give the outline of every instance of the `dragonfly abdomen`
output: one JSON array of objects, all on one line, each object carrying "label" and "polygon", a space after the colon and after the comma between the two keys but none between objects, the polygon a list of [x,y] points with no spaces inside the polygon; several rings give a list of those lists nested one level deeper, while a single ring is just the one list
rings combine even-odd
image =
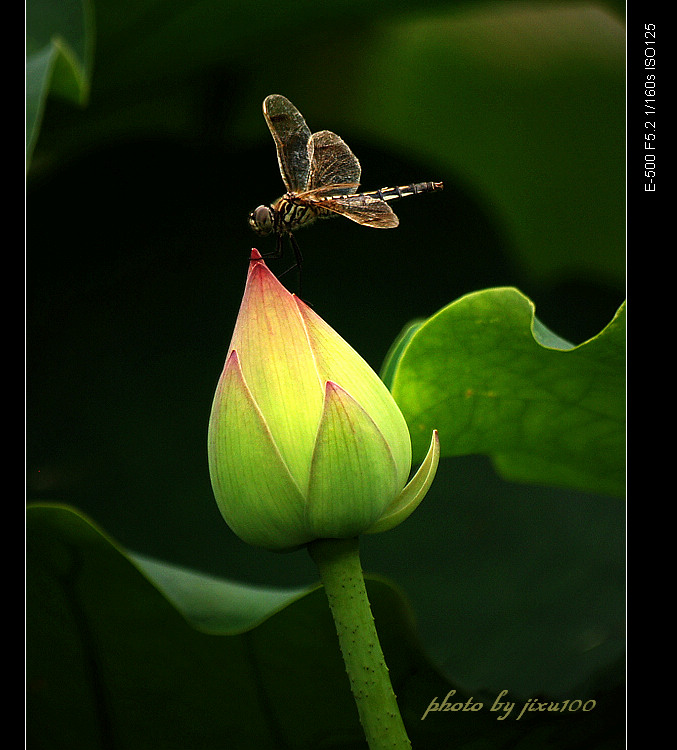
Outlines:
[{"label": "dragonfly abdomen", "polygon": [[369,197],[379,198],[386,201],[397,199],[421,193],[430,192],[443,189],[443,182],[423,182],[403,186],[388,188],[382,188],[378,190],[360,194]]}]

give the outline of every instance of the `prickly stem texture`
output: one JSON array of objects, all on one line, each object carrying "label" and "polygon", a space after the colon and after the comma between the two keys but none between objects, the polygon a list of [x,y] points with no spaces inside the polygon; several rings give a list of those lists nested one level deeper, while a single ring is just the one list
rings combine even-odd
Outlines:
[{"label": "prickly stem texture", "polygon": [[358,538],[344,539],[320,539],[308,544],[310,554],[318,568],[334,620],[341,650],[360,718],[370,750],[410,750],[411,746],[400,713],[378,637],[366,590],[360,561]]}]

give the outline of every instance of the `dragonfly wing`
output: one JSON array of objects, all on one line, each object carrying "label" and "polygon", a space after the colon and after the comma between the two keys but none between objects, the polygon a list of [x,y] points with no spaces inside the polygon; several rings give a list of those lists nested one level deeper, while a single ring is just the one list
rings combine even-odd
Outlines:
[{"label": "dragonfly wing", "polygon": [[312,134],[308,146],[308,152],[310,160],[310,173],[308,190],[316,191],[317,195],[327,194],[332,195],[343,193],[355,193],[359,185],[361,174],[361,165],[346,143],[337,135],[330,131],[325,130]]},{"label": "dragonfly wing", "polygon": [[396,228],[399,224],[399,219],[387,203],[379,198],[366,195],[353,195],[349,196],[330,198],[313,201],[315,205],[345,217],[359,224],[375,228]]},{"label": "dragonfly wing", "polygon": [[301,192],[307,190],[310,171],[309,142],[311,135],[310,131],[302,115],[290,101],[283,96],[275,94],[267,97],[263,103],[263,113],[276,145],[279,167],[283,180],[288,192]]}]

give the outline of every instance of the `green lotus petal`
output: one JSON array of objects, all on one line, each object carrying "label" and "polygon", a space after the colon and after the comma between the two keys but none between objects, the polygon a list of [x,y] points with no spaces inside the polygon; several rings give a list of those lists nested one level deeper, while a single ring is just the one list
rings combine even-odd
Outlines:
[{"label": "green lotus petal", "polygon": [[307,541],[303,512],[304,500],[277,447],[265,420],[244,380],[237,352],[233,351],[229,357],[218,385],[213,404],[209,427],[208,452],[211,479],[216,501],[224,518],[232,530],[243,540],[253,545],[279,550],[292,548]]},{"label": "green lotus petal", "polygon": [[325,381],[330,380],[337,383],[353,397],[356,401],[364,406],[381,431],[391,450],[397,469],[400,486],[405,485],[411,469],[411,441],[406,421],[387,387],[365,360],[321,318],[311,309],[300,300],[296,299],[298,307],[304,319],[319,375]]},{"label": "green lotus petal", "polygon": [[404,521],[413,513],[424,498],[433,481],[436,474],[440,455],[440,447],[438,434],[435,429],[432,436],[430,446],[425,459],[414,476],[391,505],[384,513],[377,522],[363,533],[378,533],[390,530]]},{"label": "green lotus petal", "polygon": [[300,487],[307,485],[313,448],[323,406],[324,390],[317,373],[313,354],[310,348],[304,323],[291,295],[262,262],[252,262],[242,303],[229,350],[237,350],[244,378],[256,403],[260,409],[282,457]]},{"label": "green lotus petal", "polygon": [[324,410],[318,433],[312,464],[308,494],[308,523],[317,538],[342,538],[358,534],[375,522],[389,502],[397,495],[399,488],[397,471],[393,457],[387,442],[372,419],[354,398],[331,380],[327,384]]}]

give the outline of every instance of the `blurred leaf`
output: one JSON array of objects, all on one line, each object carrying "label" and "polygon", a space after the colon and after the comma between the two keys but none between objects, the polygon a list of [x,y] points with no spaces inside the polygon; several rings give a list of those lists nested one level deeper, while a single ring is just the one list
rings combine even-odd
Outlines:
[{"label": "blurred leaf", "polygon": [[[33,750],[114,748],[180,750],[344,748],[365,748],[323,590],[316,589],[305,596],[291,592],[286,608],[278,609],[284,597],[215,579],[146,559],[142,567],[168,591],[194,587],[177,611],[112,541],[74,511],[64,507],[36,506],[27,509],[27,681],[28,747]],[[623,698],[606,692],[592,721],[585,715],[528,716],[519,723],[498,722],[488,709],[494,698],[457,691],[454,700],[485,702],[480,713],[431,714],[424,723],[420,718],[433,700],[442,701],[452,687],[428,663],[415,638],[410,611],[398,592],[382,580],[369,580],[368,590],[390,672],[414,746],[466,750],[513,748],[519,736],[525,748],[573,748],[584,736],[590,748],[618,747],[618,710]],[[217,598],[235,593],[235,609],[259,598],[247,631],[234,635],[213,635],[191,628],[179,611],[195,612],[216,604],[218,627],[233,625]]]},{"label": "blurred leaf", "polygon": [[89,97],[91,68],[91,53],[94,35],[92,10],[88,0],[30,0],[26,6],[26,153],[28,167],[38,135],[46,99],[51,94],[82,106]]},{"label": "blurred leaf", "polygon": [[[345,128],[430,165],[430,172],[413,178],[457,181],[483,201],[504,232],[516,259],[537,278],[549,281],[582,272],[593,278],[615,283],[625,278],[625,34],[621,19],[597,5],[561,3],[491,3],[477,4],[380,25],[379,30],[350,49],[357,63],[337,73],[325,69],[322,88],[316,93],[326,107],[320,126],[331,127],[342,135]],[[448,226],[464,222],[450,202],[439,213],[439,221]],[[350,105],[337,91],[349,81]],[[444,248],[449,263],[461,264],[452,249]],[[581,92],[595,105],[586,107]]]},{"label": "blurred leaf", "polygon": [[[73,117],[71,113],[59,111],[50,122],[44,145],[48,156],[69,156],[117,138],[180,133],[191,138],[201,134],[205,103],[211,113],[230,111],[234,89],[234,71],[246,77],[248,69],[259,65],[274,66],[279,64],[281,38],[288,49],[293,49],[316,33],[324,34],[330,24],[334,33],[351,32],[357,26],[380,16],[377,6],[357,0],[345,0],[340,4],[318,4],[312,0],[300,0],[282,5],[271,0],[265,0],[257,5],[256,18],[252,17],[251,6],[245,2],[213,0],[189,4],[182,0],[65,0],[31,0],[27,26],[31,38],[38,35],[46,45],[54,35],[63,36],[79,54],[81,45],[73,44],[73,36],[78,30],[73,24],[73,8],[82,3],[88,11],[90,2],[96,9],[96,71],[89,110],[85,117]],[[410,4],[400,0],[392,0],[390,15],[411,14]],[[222,76],[225,82],[217,85],[222,102],[203,101],[214,93],[209,87]],[[449,4],[447,0],[423,0],[418,5],[423,8]],[[88,28],[86,41],[89,49],[93,43],[93,35]],[[293,67],[285,56],[286,68]],[[32,32],[37,25],[40,33]]]},{"label": "blurred leaf", "polygon": [[478,455],[443,459],[427,497],[407,522],[387,533],[365,539],[363,559],[366,569],[386,572],[405,590],[415,610],[421,636],[429,654],[451,679],[474,691],[480,688],[496,692],[506,688],[523,699],[540,692],[565,699],[579,693],[597,670],[607,668],[624,654],[625,574],[625,507],[615,498],[550,487],[507,482],[496,475],[488,458]]},{"label": "blurred leaf", "polygon": [[[236,56],[254,66],[258,61],[251,54],[271,45],[273,40],[287,40],[297,35],[309,36],[318,26],[325,29],[328,23],[353,26],[361,20],[366,23],[380,16],[378,7],[360,0],[345,0],[340,5],[329,3],[318,4],[312,0],[291,0],[283,6],[273,0],[262,0],[258,5],[255,19],[247,2],[208,0],[200,3],[187,3],[183,0],[97,0],[96,4],[102,57],[102,86],[106,88],[118,82],[116,87],[162,82],[166,82],[168,75],[185,76],[217,64],[230,63]],[[410,5],[403,0],[393,0],[390,7],[391,15],[411,14]],[[422,0],[419,6],[423,8],[449,5],[449,0]],[[293,61],[286,57],[288,70],[293,68]]]},{"label": "blurred leaf", "polygon": [[596,337],[574,348],[547,330],[535,317],[533,303],[513,288],[489,289],[462,297],[436,314],[416,331],[397,363],[392,382],[392,392],[410,426],[415,455],[422,457],[427,437],[432,429],[439,429],[442,455],[484,454],[491,456],[505,477],[521,482],[537,482],[620,496],[624,492],[625,378],[625,318],[623,306],[609,325]]},{"label": "blurred leaf", "polygon": [[251,629],[275,613],[318,587],[314,586],[292,589],[254,587],[204,574],[142,555],[129,553],[129,557],[149,579],[188,620],[197,629],[213,634],[230,635]]},{"label": "blurred leaf", "polygon": [[[362,736],[324,593],[315,586],[296,592],[266,591],[216,579],[145,558],[129,558],[93,525],[67,507],[35,506],[28,508],[28,709],[32,748],[106,748],[111,747],[179,749],[222,748],[262,749],[360,746]],[[371,582],[370,594],[394,681],[411,701],[420,685],[431,695],[447,686],[427,663],[414,639],[411,614],[400,595],[387,583]],[[179,606],[175,609],[135,566],[133,560]],[[216,636],[190,628],[184,616],[213,632],[241,634]]]}]

